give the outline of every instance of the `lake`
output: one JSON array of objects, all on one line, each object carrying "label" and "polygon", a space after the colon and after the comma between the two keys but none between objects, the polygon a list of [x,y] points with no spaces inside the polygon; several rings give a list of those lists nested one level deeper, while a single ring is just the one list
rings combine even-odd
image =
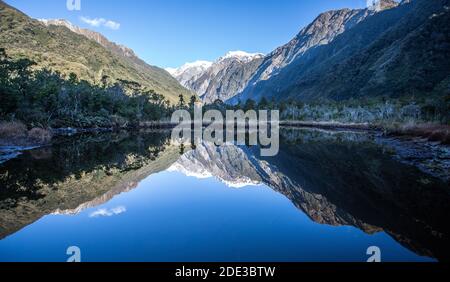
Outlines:
[{"label": "lake", "polygon": [[169,131],[152,131],[91,134],[59,139],[53,146],[28,151],[0,165],[0,261],[29,262],[65,262],[68,258],[67,249],[72,246],[80,248],[82,261],[181,262],[325,262],[346,261],[365,262],[371,256],[366,253],[371,245],[380,248],[382,261],[446,261],[450,258],[448,221],[450,195],[447,183],[399,160],[393,151],[374,134],[364,132],[328,131],[309,129],[281,129],[280,153],[274,157],[261,157],[259,147],[227,145],[218,147],[213,144],[183,145],[171,143]]}]

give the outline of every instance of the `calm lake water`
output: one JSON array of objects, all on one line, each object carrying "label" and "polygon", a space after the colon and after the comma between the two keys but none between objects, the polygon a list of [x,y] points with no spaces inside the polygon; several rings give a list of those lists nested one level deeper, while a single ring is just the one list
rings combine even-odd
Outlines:
[{"label": "calm lake water", "polygon": [[366,133],[284,129],[281,133],[281,149],[277,157],[260,157],[258,147],[228,145],[220,147],[206,143],[196,146],[181,146],[170,143],[168,131],[88,135],[62,139],[55,146],[29,151],[0,165],[0,261],[41,261],[62,262],[68,260],[67,247],[74,246],[81,248],[81,261],[203,261],[296,261],[365,261],[370,257],[365,253],[370,246],[380,247],[382,261],[436,261],[450,259],[448,222],[450,193],[446,183],[394,159],[392,150],[376,141],[376,137]]}]

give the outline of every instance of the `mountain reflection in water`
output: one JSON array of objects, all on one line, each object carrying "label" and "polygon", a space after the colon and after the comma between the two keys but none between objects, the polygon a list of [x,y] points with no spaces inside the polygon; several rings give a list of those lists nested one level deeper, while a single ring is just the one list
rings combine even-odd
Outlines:
[{"label": "mountain reflection in water", "polygon": [[[219,147],[206,143],[194,147],[177,145],[170,142],[170,132],[158,131],[134,133],[124,132],[112,134],[88,135],[62,140],[55,146],[31,151],[0,165],[0,239],[13,237],[26,226],[31,225],[47,215],[75,215],[86,209],[102,205],[122,193],[131,191],[142,181],[152,175],[165,171],[178,172],[201,179],[213,177],[230,187],[246,189],[254,185],[264,185],[285,196],[300,210],[316,223],[331,226],[353,226],[367,234],[386,233],[403,246],[420,256],[445,260],[449,258],[447,217],[449,213],[449,191],[446,183],[423,173],[414,167],[402,164],[395,160],[389,150],[377,144],[370,134],[354,132],[328,132],[313,130],[282,129],[280,153],[275,157],[261,157],[257,147],[227,145]],[[2,245],[0,241],[0,260],[8,260],[1,255]]]}]

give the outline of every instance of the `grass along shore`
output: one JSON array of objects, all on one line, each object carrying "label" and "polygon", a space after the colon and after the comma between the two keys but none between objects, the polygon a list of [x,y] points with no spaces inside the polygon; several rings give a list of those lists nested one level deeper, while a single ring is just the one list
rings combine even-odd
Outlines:
[{"label": "grass along shore", "polygon": [[13,122],[0,122],[0,146],[37,146],[46,145],[50,143],[52,139],[53,135],[51,130],[35,127],[28,129],[27,126],[20,122],[15,121]]},{"label": "grass along shore", "polygon": [[[169,121],[155,121],[141,122],[133,127],[119,128],[88,128],[84,129],[72,128],[47,129],[36,127],[29,128],[20,121],[6,122],[8,121],[0,121],[0,146],[38,146],[47,145],[51,143],[53,136],[58,135],[68,135],[81,133],[111,131],[122,129],[134,130],[135,129],[170,129],[178,125]],[[413,138],[423,138],[431,142],[438,142],[444,145],[450,145],[450,126],[430,123],[417,124],[413,123],[399,124],[400,123],[388,124],[348,123],[329,121],[280,121],[280,126],[285,127],[303,127],[327,129],[374,130],[383,132],[387,136],[393,137],[397,136]],[[208,124],[203,125],[208,127]]]}]

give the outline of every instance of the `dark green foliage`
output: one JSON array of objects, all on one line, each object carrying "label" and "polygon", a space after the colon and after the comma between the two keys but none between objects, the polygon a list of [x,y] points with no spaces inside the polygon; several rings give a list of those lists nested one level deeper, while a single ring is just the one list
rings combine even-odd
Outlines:
[{"label": "dark green foliage", "polygon": [[332,121],[348,123],[366,123],[387,125],[391,125],[395,123],[406,124],[419,124],[423,123],[444,124],[450,124],[450,95],[443,97],[435,96],[424,98],[404,97],[395,99],[387,97],[367,97],[337,101],[329,99],[323,99],[313,102],[305,103],[290,99],[285,101],[283,100],[274,106],[280,110],[281,119],[286,120],[315,121]]},{"label": "dark green foliage", "polygon": [[184,101],[184,96],[180,94],[179,97],[178,107],[181,109],[185,108],[186,106],[185,99]]},{"label": "dark green foliage", "polygon": [[250,99],[248,99],[245,104],[244,107],[244,111],[255,110],[256,108],[256,102],[254,100]]},{"label": "dark green foliage", "polygon": [[269,103],[267,99],[265,98],[267,97],[263,97],[260,101],[258,105],[259,109],[263,110],[267,110],[269,106]]},{"label": "dark green foliage", "polygon": [[27,59],[13,60],[7,56],[5,49],[0,49],[0,95],[2,103],[0,103],[0,118],[5,120],[18,119],[30,125],[58,127],[121,127],[135,124],[141,121],[158,120],[168,117],[172,110],[168,102],[164,98],[164,96],[144,88],[138,83],[132,81],[122,80],[112,85],[107,84],[108,77],[104,77],[102,86],[93,85],[84,80],[79,80],[76,74],[71,73],[66,80],[59,73],[44,69],[32,72],[33,62]]},{"label": "dark green foliage", "polygon": [[193,95],[192,97],[191,95],[189,106],[191,107],[189,108],[193,108],[194,107],[196,102],[197,102],[197,97]]},{"label": "dark green foliage", "polygon": [[393,8],[375,13],[334,38],[331,42],[310,49],[283,68],[275,75],[247,87],[238,98],[243,100],[250,98],[257,100],[274,98],[278,101],[285,100],[287,106],[289,99],[301,101],[311,104],[325,100],[332,100],[344,103],[352,99],[359,100],[359,105],[364,106],[366,98],[380,99],[384,97],[391,99],[425,100],[428,102],[434,100],[436,104],[441,103],[443,98],[450,95],[450,14],[449,0],[415,0]]},{"label": "dark green foliage", "polygon": [[168,100],[175,105],[179,94],[183,94],[187,100],[192,93],[180,85],[169,73],[157,67],[151,66],[134,56],[128,57],[115,50],[112,43],[104,46],[87,37],[73,32],[63,26],[46,26],[37,20],[31,18],[0,0],[0,46],[7,49],[10,56],[15,59],[27,58],[37,63],[36,69],[47,68],[67,76],[71,73],[76,73],[80,80],[85,80],[90,83],[104,85],[104,82],[113,83],[121,79],[137,82],[146,88],[153,89],[164,96]]}]

